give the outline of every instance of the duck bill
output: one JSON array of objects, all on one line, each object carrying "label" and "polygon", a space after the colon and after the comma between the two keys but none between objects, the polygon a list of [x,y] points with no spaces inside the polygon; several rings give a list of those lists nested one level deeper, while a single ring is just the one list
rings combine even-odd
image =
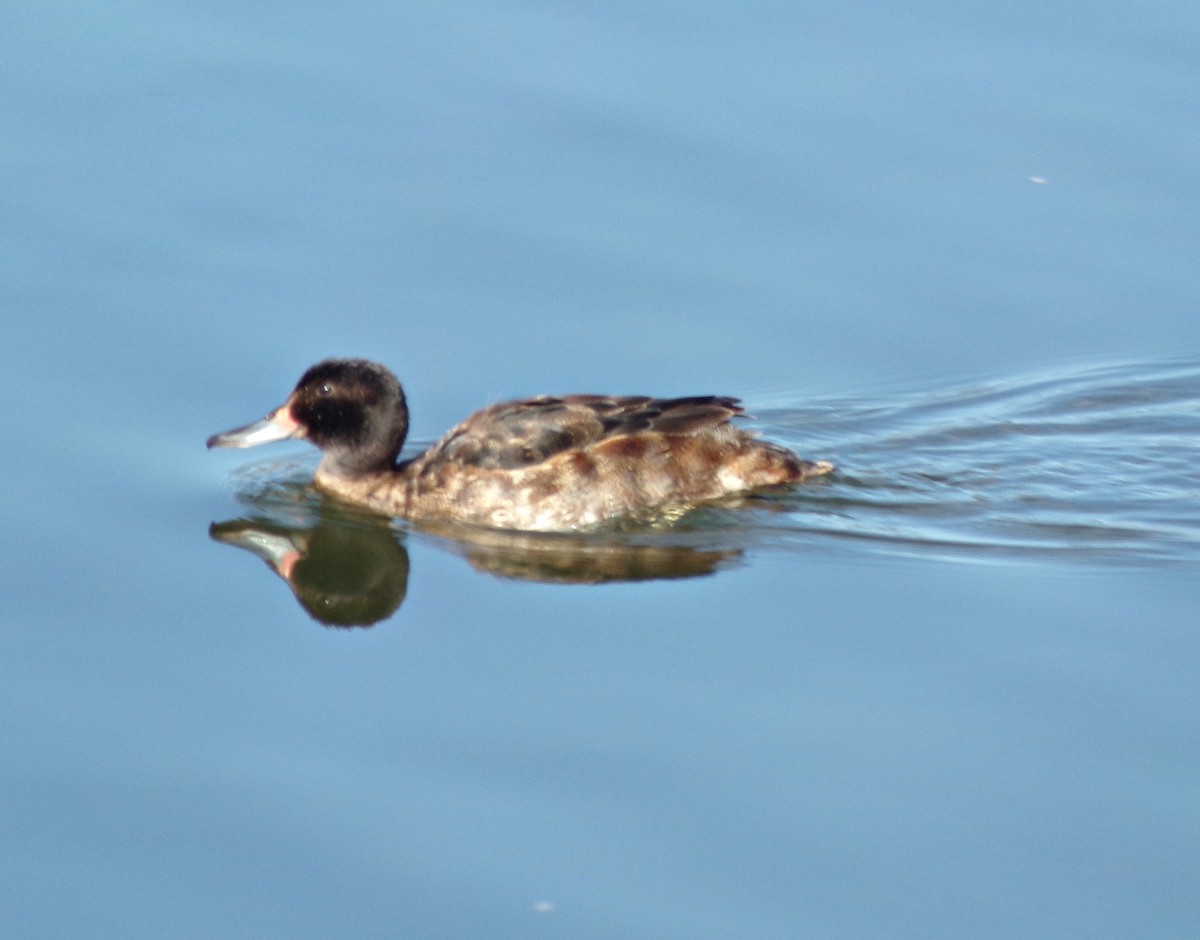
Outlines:
[{"label": "duck bill", "polygon": [[288,406],[284,405],[257,422],[211,436],[207,441],[207,448],[243,448],[305,436],[302,427],[292,418]]}]

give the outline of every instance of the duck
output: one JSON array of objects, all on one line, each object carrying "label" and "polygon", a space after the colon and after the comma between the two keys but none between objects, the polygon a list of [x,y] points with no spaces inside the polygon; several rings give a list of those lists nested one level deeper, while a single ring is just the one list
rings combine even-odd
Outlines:
[{"label": "duck", "polygon": [[309,367],[283,403],[260,420],[207,438],[207,448],[241,448],[290,439],[307,439],[323,453],[313,478],[316,489],[365,510],[418,523],[461,523],[495,529],[553,532],[581,531],[605,526],[676,518],[700,504],[794,484],[831,473],[831,462],[803,459],[783,446],[759,439],[731,422],[745,414],[739,399],[717,395],[670,398],[584,394],[536,397],[490,405],[470,415],[418,456],[401,461],[399,456],[410,426],[405,392],[395,375],[383,365],[363,359],[332,358]]}]

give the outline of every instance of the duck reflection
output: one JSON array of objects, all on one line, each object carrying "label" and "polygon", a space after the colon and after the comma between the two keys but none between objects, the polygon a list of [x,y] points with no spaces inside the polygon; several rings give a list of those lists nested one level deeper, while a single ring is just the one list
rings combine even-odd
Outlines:
[{"label": "duck reflection", "polygon": [[[315,513],[295,514],[286,522],[260,517],[246,517],[210,525],[211,539],[247,550],[265,561],[288,585],[305,611],[318,621],[331,627],[367,627],[391,616],[405,600],[410,560],[401,533],[386,519],[346,514],[322,507]],[[688,578],[709,575],[741,558],[741,550],[684,543],[678,534],[669,540],[666,533],[586,535],[511,533],[454,525],[419,530],[442,547],[465,558],[475,569],[505,578],[568,584],[597,584],[606,582]]]}]

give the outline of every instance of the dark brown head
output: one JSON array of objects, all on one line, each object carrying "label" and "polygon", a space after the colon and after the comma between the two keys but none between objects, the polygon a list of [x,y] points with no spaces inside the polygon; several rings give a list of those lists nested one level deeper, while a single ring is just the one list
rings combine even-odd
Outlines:
[{"label": "dark brown head", "polygon": [[302,377],[284,404],[259,422],[211,437],[207,442],[209,447],[244,447],[291,438],[306,438],[323,451],[322,470],[336,475],[354,477],[390,469],[394,466],[408,430],[408,412],[402,388],[393,374],[381,365],[361,359],[330,359],[311,367]]}]

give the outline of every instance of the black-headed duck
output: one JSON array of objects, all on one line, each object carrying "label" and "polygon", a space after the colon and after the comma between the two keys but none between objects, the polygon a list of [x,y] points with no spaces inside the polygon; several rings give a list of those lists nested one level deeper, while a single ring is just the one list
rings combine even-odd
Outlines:
[{"label": "black-headed duck", "polygon": [[368,510],[412,520],[449,520],[504,529],[539,531],[575,530],[622,519],[651,519],[679,512],[703,501],[801,481],[832,471],[832,463],[803,460],[783,447],[757,439],[729,422],[744,412],[736,398],[717,396],[659,399],[642,396],[575,395],[534,398],[492,405],[471,415],[416,458],[396,463],[408,429],[409,417],[403,389],[394,375],[381,365],[359,359],[329,359],[307,370],[284,404],[256,423],[209,437],[207,447],[245,447],[292,438],[306,438],[324,453],[313,480],[318,488]]}]

